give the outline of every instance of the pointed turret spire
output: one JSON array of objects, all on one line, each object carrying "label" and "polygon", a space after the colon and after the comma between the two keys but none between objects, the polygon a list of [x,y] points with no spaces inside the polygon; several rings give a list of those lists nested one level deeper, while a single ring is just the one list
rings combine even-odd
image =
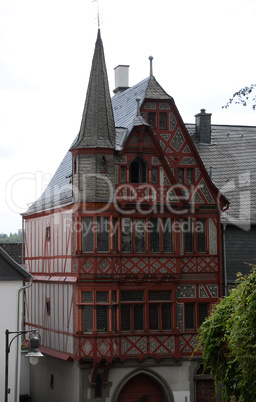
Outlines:
[{"label": "pointed turret spire", "polygon": [[78,138],[76,142],[71,149],[82,148],[115,148],[115,127],[112,107],[109,89],[108,79],[105,61],[103,46],[100,33],[100,29],[99,28],[96,42],[87,92],[80,130]]}]

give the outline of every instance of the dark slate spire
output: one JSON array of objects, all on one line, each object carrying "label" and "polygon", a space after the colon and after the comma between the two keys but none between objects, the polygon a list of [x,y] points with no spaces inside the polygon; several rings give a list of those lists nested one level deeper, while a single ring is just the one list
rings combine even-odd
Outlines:
[{"label": "dark slate spire", "polygon": [[98,33],[95,48],[86,98],[80,130],[76,143],[72,146],[71,150],[78,148],[115,148],[115,127],[112,106],[109,89],[108,79],[105,61],[103,46],[100,33],[100,29],[98,29]]}]

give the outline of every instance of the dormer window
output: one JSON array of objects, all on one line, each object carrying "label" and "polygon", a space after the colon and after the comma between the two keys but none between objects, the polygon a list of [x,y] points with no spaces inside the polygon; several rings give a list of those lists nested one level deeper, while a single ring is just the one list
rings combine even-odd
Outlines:
[{"label": "dormer window", "polygon": [[156,113],[154,112],[149,112],[148,115],[148,121],[151,128],[154,129],[156,128]]},{"label": "dormer window", "polygon": [[147,165],[145,161],[139,156],[138,156],[131,162],[130,167],[130,182],[133,183],[146,183],[147,181]]}]

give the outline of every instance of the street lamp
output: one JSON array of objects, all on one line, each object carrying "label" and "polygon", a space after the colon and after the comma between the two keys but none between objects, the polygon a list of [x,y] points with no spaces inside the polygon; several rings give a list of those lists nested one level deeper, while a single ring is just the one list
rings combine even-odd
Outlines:
[{"label": "street lamp", "polygon": [[[35,330],[19,331],[10,331],[6,328],[5,335],[6,335],[5,354],[5,402],[8,402],[8,392],[9,394],[8,385],[8,374],[9,358],[10,348],[13,341],[20,335],[30,333],[28,349],[30,351],[25,356],[30,358],[30,362],[33,366],[34,365],[38,363],[39,357],[43,357],[43,355],[39,350],[41,345],[40,336]],[[9,343],[9,335],[11,334],[16,334],[11,340]]]}]

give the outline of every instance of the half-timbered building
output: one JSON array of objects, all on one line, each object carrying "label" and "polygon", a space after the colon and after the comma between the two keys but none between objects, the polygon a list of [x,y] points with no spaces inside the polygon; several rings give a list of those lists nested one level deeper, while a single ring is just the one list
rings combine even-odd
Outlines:
[{"label": "half-timbered building", "polygon": [[[195,373],[200,369],[200,355],[196,354],[191,358],[195,347],[197,330],[222,292],[220,215],[228,208],[228,202],[212,182],[202,162],[172,97],[165,92],[153,75],[151,63],[150,76],[129,89],[125,81],[118,82],[115,95],[111,101],[101,36],[98,32],[80,131],[43,195],[24,213],[25,233],[25,261],[34,279],[34,284],[26,293],[26,328],[36,328],[42,338],[42,351],[46,357],[31,372],[32,396],[36,395],[36,401],[176,401],[194,401],[208,386],[208,393],[214,392],[206,379],[201,387]],[[118,66],[116,75],[123,78],[127,66]],[[202,118],[197,124],[204,124]]]}]

